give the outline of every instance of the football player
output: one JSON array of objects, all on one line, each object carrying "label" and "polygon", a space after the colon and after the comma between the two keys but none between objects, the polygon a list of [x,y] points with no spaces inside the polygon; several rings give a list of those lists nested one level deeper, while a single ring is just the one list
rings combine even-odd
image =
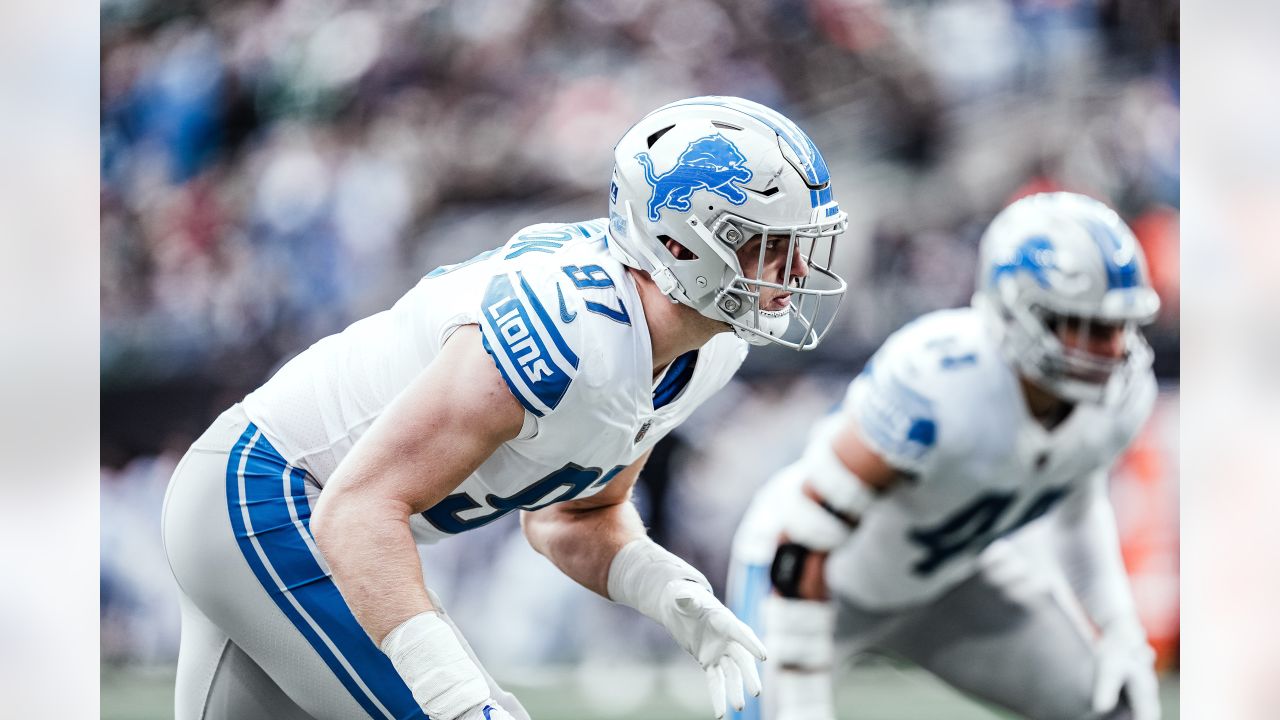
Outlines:
[{"label": "football player", "polygon": [[193,445],[171,480],[164,515],[164,544],[182,595],[183,624],[176,693],[177,720],[273,718],[527,718],[519,703],[494,683],[426,584],[416,547],[481,526],[518,510],[530,544],[583,586],[659,621],[706,670],[717,717],[760,687],[755,662],[766,653],[757,637],[715,598],[703,574],[647,538],[629,494],[652,447],[733,376],[751,343],[810,349],[820,341],[846,284],[830,270],[835,241],[846,225],[821,154],[797,125],[766,107],[732,97],[700,97],[666,105],[643,118],[617,144],[607,220],[534,225],[472,260],[431,271],[393,306],[314,344],[218,419]]},{"label": "football player", "polygon": [[[1159,717],[1154,661],[1130,595],[1107,491],[1107,470],[1143,426],[1157,393],[1149,348],[1137,328],[1156,315],[1160,301],[1150,285],[1141,248],[1117,214],[1096,200],[1069,193],[1048,193],[1017,200],[996,217],[981,239],[977,286],[971,307],[928,313],[893,334],[851,384],[840,408],[815,426],[803,457],[774,476],[756,496],[736,535],[729,599],[738,616],[762,630],[772,656],[766,679],[765,714],[779,720],[834,719],[832,665],[846,653],[872,649],[910,660],[966,693],[1026,717],[1050,720]],[[760,717],[754,700],[745,717]]]}]

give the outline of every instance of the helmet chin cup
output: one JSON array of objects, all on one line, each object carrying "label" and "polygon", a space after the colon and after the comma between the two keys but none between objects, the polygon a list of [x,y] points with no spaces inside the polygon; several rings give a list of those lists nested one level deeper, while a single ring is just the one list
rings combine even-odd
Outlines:
[{"label": "helmet chin cup", "polygon": [[761,311],[757,314],[753,313],[748,316],[748,322],[733,325],[733,331],[736,336],[755,346],[762,346],[776,343],[777,339],[786,334],[792,322],[793,314],[788,310],[780,311]]}]

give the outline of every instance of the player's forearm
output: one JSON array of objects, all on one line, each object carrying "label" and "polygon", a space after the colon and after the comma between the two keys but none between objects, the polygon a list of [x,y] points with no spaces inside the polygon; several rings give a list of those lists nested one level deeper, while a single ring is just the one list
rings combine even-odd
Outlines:
[{"label": "player's forearm", "polygon": [[765,649],[755,634],[716,599],[706,578],[693,567],[646,537],[641,519],[629,499],[629,490],[639,468],[638,463],[613,493],[613,501],[574,507],[553,506],[522,514],[522,526],[531,545],[574,580],[611,601],[633,608],[666,628],[676,642],[699,661],[706,672],[717,717],[723,717],[729,702],[738,710],[743,708],[743,687],[756,696],[761,691],[755,660],[765,660]]},{"label": "player's forearm", "polygon": [[1104,492],[1098,490],[1080,506],[1077,512],[1064,517],[1062,524],[1064,536],[1057,549],[1068,579],[1092,620],[1100,627],[1104,629],[1116,622],[1133,622],[1137,617],[1126,570],[1123,563],[1114,514],[1111,505]]},{"label": "player's forearm", "polygon": [[612,505],[584,510],[567,510],[553,506],[535,512],[522,514],[522,526],[530,544],[536,551],[545,556],[565,574],[583,586],[607,598],[610,565],[620,549],[634,539],[645,536],[644,526],[633,504],[627,501]]},{"label": "player's forearm", "polygon": [[432,608],[424,586],[419,557],[408,524],[409,507],[403,503],[382,498],[365,498],[349,492],[340,502],[322,492],[311,521],[312,533],[332,572],[332,578],[360,624],[378,645],[391,630],[407,619]]}]

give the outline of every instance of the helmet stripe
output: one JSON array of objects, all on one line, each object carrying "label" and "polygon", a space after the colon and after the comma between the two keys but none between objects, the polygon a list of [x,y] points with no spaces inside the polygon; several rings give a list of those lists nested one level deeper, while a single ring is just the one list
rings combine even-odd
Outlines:
[{"label": "helmet stripe", "polygon": [[1137,257],[1132,238],[1121,236],[1101,221],[1091,218],[1084,220],[1085,226],[1100,252],[1106,273],[1109,290],[1131,288],[1140,286],[1142,282]]},{"label": "helmet stripe", "polygon": [[770,127],[786,142],[802,165],[802,171],[809,186],[826,186],[810,190],[811,207],[817,207],[832,201],[829,170],[822,155],[808,135],[790,120],[776,111],[758,104],[726,99],[695,98],[688,101],[672,103],[672,106],[695,105],[711,105],[729,108],[750,116]]}]

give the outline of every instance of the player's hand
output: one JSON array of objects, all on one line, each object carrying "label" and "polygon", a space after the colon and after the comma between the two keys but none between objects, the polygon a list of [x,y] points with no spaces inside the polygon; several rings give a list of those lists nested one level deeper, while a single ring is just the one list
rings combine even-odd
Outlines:
[{"label": "player's hand", "polygon": [[630,606],[664,626],[680,646],[696,658],[706,672],[716,717],[721,719],[726,714],[726,700],[739,710],[746,706],[743,685],[754,695],[760,694],[761,684],[754,659],[765,660],[765,648],[753,631],[715,598],[705,577],[689,564],[646,538],[637,538],[620,549],[611,562],[607,583],[608,598]]},{"label": "player's hand", "polygon": [[760,695],[761,683],[755,660],[764,660],[766,656],[764,645],[750,628],[742,622],[705,587],[693,581],[673,580],[666,585],[661,595],[659,621],[666,627],[678,644],[695,657],[705,671],[716,717],[721,718],[727,713],[726,702],[739,711],[745,707],[744,686],[753,695]]},{"label": "player's hand", "polygon": [[1092,708],[1095,713],[1106,713],[1114,709],[1118,703],[1121,690],[1125,691],[1134,720],[1159,720],[1160,714],[1158,683],[1154,669],[1154,652],[1148,644],[1140,627],[1129,626],[1105,632],[1099,644],[1099,660],[1095,679]]}]

